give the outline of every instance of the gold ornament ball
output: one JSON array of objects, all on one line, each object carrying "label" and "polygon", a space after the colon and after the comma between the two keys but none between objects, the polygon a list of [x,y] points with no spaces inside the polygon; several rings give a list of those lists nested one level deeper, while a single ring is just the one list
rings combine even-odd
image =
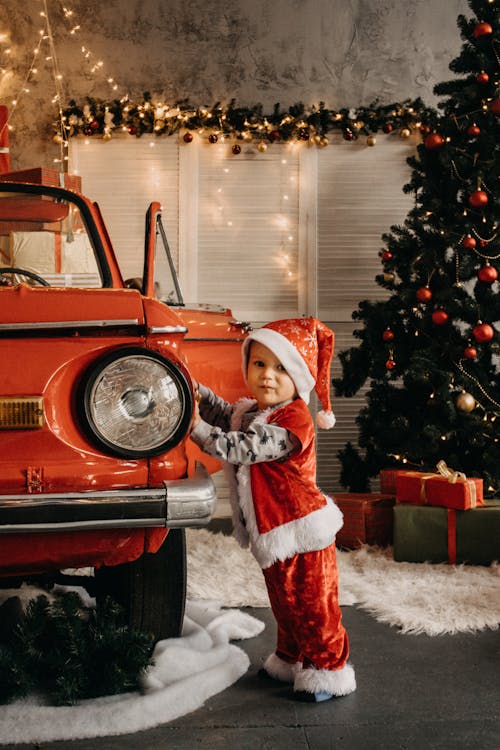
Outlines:
[{"label": "gold ornament ball", "polygon": [[386,283],[390,283],[394,281],[395,279],[395,274],[393,273],[388,272],[383,274],[383,278]]},{"label": "gold ornament ball", "polygon": [[268,147],[267,144],[262,141],[258,143],[257,147],[258,151],[263,153],[267,151]]},{"label": "gold ornament ball", "polygon": [[375,146],[376,142],[376,137],[373,135],[371,135],[367,137],[367,145],[371,147]]},{"label": "gold ornament ball", "polygon": [[63,137],[59,134],[55,134],[53,137],[53,139],[54,143],[59,144],[61,144],[63,141]]},{"label": "gold ornament ball", "polygon": [[404,128],[401,130],[401,134],[400,134],[402,138],[408,138],[411,134],[410,130],[408,128]]},{"label": "gold ornament ball", "polygon": [[104,133],[102,137],[102,138],[104,141],[108,141],[112,139],[111,133]]},{"label": "gold ornament ball", "polygon": [[468,413],[473,411],[476,406],[476,402],[472,394],[464,391],[457,396],[456,403],[457,408],[464,412]]},{"label": "gold ornament ball", "polygon": [[327,137],[323,136],[320,140],[319,145],[323,148],[329,145],[329,141]]}]

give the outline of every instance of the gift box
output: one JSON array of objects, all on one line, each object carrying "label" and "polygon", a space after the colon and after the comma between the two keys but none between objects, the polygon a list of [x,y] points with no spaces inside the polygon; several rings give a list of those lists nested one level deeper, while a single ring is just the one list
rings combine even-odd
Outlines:
[{"label": "gift box", "polygon": [[396,503],[437,506],[459,510],[467,510],[483,504],[483,480],[476,478],[466,478],[463,474],[450,470],[440,462],[441,470],[446,473],[429,473],[413,471],[400,471],[396,477]]},{"label": "gift box", "polygon": [[394,495],[396,494],[396,481],[397,475],[403,470],[399,469],[390,468],[392,469],[384,469],[380,470],[379,475],[380,490],[382,493]]},{"label": "gift box", "polygon": [[342,528],[337,534],[336,543],[337,547],[356,548],[363,544],[385,546],[392,544],[394,496],[382,493],[336,493],[334,497],[336,503],[344,515],[344,524]]},{"label": "gift box", "polygon": [[61,172],[56,169],[44,167],[33,168],[9,172],[1,175],[0,180],[11,182],[24,182],[49,186],[63,187],[81,192],[81,176]]},{"label": "gift box", "polygon": [[500,560],[500,502],[492,501],[474,509],[463,511],[437,507],[405,505],[400,504],[394,507],[394,544],[393,551],[394,559],[399,562],[465,563],[470,564],[487,565]]}]

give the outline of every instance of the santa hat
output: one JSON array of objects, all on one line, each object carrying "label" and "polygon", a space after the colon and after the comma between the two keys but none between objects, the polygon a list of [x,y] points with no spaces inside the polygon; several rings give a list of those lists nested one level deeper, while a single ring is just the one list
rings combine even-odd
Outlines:
[{"label": "santa hat", "polygon": [[331,429],[335,423],[335,417],[331,410],[330,391],[330,369],[334,345],[334,332],[316,318],[299,318],[274,321],[250,333],[243,343],[243,370],[246,378],[249,350],[251,341],[256,341],[267,347],[280,361],[293,381],[300,397],[308,404],[311,390],[315,390],[322,407],[316,416],[317,425],[324,429]]}]

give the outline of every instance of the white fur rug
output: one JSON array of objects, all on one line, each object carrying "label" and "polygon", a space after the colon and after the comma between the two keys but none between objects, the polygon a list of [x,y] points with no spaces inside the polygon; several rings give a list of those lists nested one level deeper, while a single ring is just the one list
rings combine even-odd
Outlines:
[{"label": "white fur rug", "polygon": [[248,670],[249,658],[242,649],[229,643],[229,639],[243,639],[257,636],[265,627],[261,621],[237,610],[222,610],[219,604],[207,601],[199,602],[190,601],[187,606],[182,637],[159,641],[154,650],[154,665],[149,668],[142,682],[143,693],[132,693],[83,701],[74,706],[46,706],[37,695],[10,705],[0,706],[0,744],[33,743],[133,733],[166,723],[198,708],[210,697],[230,686]]},{"label": "white fur rug", "polygon": [[[500,621],[500,565],[494,564],[489,567],[460,565],[403,563],[393,561],[391,548],[384,550],[371,547],[363,547],[352,551],[338,551],[340,589],[339,596],[341,605],[356,605],[372,613],[377,620],[398,627],[402,633],[425,634],[431,636],[498,628]],[[269,602],[260,569],[249,552],[241,549],[233,538],[202,529],[188,531],[188,596],[194,598],[208,597],[231,607],[251,606],[268,607]]]}]

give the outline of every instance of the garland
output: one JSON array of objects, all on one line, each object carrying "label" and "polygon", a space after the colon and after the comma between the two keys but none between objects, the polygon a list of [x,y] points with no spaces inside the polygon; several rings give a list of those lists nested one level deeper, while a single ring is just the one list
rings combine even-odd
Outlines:
[{"label": "garland", "polygon": [[54,123],[54,141],[60,144],[77,135],[98,136],[108,141],[115,132],[125,132],[136,137],[146,134],[169,136],[182,132],[186,143],[193,141],[193,133],[206,136],[212,144],[220,138],[230,138],[246,141],[257,141],[262,151],[272,142],[309,141],[319,146],[329,145],[328,135],[333,132],[341,133],[345,140],[352,141],[363,135],[367,136],[369,145],[375,145],[374,134],[381,130],[386,133],[399,132],[402,137],[408,137],[412,131],[425,125],[426,132],[437,123],[438,116],[435,110],[425,106],[420,98],[381,106],[377,101],[365,108],[330,110],[322,102],[307,109],[301,102],[291,106],[285,111],[276,103],[271,113],[264,113],[261,104],[250,107],[237,107],[233,99],[226,108],[218,102],[210,108],[191,105],[188,100],[178,101],[171,105],[154,100],[147,91],[140,102],[125,98],[108,102],[87,97],[82,105],[71,99],[58,122]]}]

